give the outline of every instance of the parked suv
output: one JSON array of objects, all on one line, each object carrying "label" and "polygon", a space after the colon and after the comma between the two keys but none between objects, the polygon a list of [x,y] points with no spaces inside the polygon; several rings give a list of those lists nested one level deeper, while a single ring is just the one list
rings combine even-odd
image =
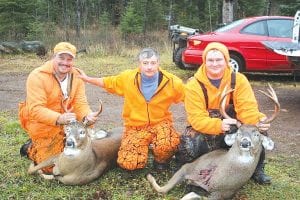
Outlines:
[{"label": "parked suv", "polygon": [[291,42],[292,40],[293,25],[294,19],[293,17],[278,16],[261,16],[257,17],[246,18],[235,21],[212,32],[190,36],[187,40],[187,47],[182,50],[182,65],[186,68],[198,68],[202,63],[202,53],[207,44],[211,42],[220,42],[227,46],[230,52],[231,64],[234,70],[243,72],[246,71],[261,71],[284,72],[292,72],[292,67],[286,56],[280,55],[271,50],[266,48],[262,43],[262,41],[274,41]]}]

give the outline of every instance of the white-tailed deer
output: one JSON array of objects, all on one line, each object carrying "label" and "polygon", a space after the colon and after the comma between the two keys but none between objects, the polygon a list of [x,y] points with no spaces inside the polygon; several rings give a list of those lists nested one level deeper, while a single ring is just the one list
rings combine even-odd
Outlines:
[{"label": "white-tailed deer", "polygon": [[[233,134],[227,134],[225,137],[225,141],[227,145],[232,146],[229,150],[218,149],[204,155],[192,162],[184,165],[178,170],[168,182],[167,184],[161,187],[157,184],[155,178],[150,174],[146,175],[148,180],[157,192],[166,193],[176,185],[186,179],[191,185],[199,186],[209,193],[208,199],[212,199],[215,200],[232,198],[236,191],[246,184],[253,174],[256,168],[263,147],[268,150],[273,149],[274,145],[272,140],[259,132],[257,127],[253,125],[239,124],[237,132]],[[272,99],[275,104],[275,111],[273,115],[261,123],[269,123],[275,119],[279,112],[280,106],[275,92],[270,85],[269,94],[262,91],[262,93]],[[226,87],[222,94],[220,108],[222,115],[226,118],[230,118],[225,111],[225,97],[234,90],[225,91]],[[181,199],[196,199],[194,194],[190,193]],[[198,195],[197,195],[198,199],[202,198]]]},{"label": "white-tailed deer", "polygon": [[[103,131],[98,134],[91,129],[87,129],[87,123],[82,123],[75,120],[64,126],[64,130],[66,135],[65,147],[63,152],[44,161],[35,166],[31,164],[28,170],[29,175],[40,171],[41,168],[54,165],[53,170],[53,175],[48,175],[40,174],[46,179],[56,179],[67,185],[79,185],[86,184],[96,179],[100,176],[107,170],[111,168],[116,164],[117,154],[121,141],[121,136],[124,128],[114,128],[107,132]],[[69,112],[67,106],[63,106],[65,112]],[[100,105],[98,116],[102,110],[102,105]]]}]

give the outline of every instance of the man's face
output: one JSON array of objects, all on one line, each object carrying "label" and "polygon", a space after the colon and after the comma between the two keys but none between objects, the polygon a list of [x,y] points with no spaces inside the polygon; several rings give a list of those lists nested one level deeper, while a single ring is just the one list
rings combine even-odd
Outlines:
[{"label": "man's face", "polygon": [[146,58],[141,60],[140,63],[140,67],[139,65],[141,72],[142,73],[148,77],[151,77],[155,75],[158,71],[159,66],[159,62],[156,56],[152,56],[151,58]]},{"label": "man's face", "polygon": [[208,78],[213,79],[219,79],[223,77],[225,69],[226,69],[227,65],[226,66],[226,61],[223,54],[220,51],[216,50],[210,50],[207,54],[206,58],[206,62],[207,74]]},{"label": "man's face", "polygon": [[53,58],[53,59],[54,66],[56,73],[61,74],[66,74],[72,70],[74,58],[70,55],[66,53],[61,53],[63,54],[56,54]]}]

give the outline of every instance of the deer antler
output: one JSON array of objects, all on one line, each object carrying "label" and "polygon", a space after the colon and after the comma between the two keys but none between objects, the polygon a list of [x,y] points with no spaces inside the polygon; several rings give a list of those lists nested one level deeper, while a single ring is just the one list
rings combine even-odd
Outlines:
[{"label": "deer antler", "polygon": [[[227,88],[227,87],[226,85],[223,91],[222,90],[221,97],[219,107],[220,112],[222,116],[226,119],[234,119],[228,115],[225,110],[226,100],[227,95],[234,91],[234,89],[230,89],[227,91],[226,92]],[[241,124],[238,120],[236,126],[239,127],[241,126]]]},{"label": "deer antler", "polygon": [[64,99],[61,101],[61,105],[63,109],[66,113],[70,112],[74,109],[73,108],[72,106],[69,110],[68,108],[69,100],[71,99],[67,98],[65,99]]},{"label": "deer antler", "polygon": [[99,109],[96,115],[97,116],[99,116],[102,112],[103,109],[102,102],[99,98],[100,106],[99,104]]},{"label": "deer antler", "polygon": [[[269,86],[268,93],[261,90],[258,90],[266,96],[270,98],[275,104],[275,110],[272,116],[268,118],[262,122],[260,123],[269,123],[273,121],[277,116],[279,113],[280,109],[280,105],[276,94],[274,90],[270,84],[267,85]],[[220,106],[220,112],[224,118],[231,119],[233,119],[226,113],[225,108],[226,101],[225,100],[228,94],[234,91],[234,89],[229,89],[231,90],[225,91],[227,90],[227,86],[226,86],[223,91],[221,95]]]},{"label": "deer antler", "polygon": [[[95,116],[99,116],[103,109],[102,102],[99,98],[100,106],[99,104],[99,109],[96,114]],[[87,118],[85,117],[84,121],[83,122],[84,126],[87,126],[89,122]]]},{"label": "deer antler", "polygon": [[280,111],[280,104],[278,100],[278,98],[275,91],[274,90],[270,84],[268,82],[269,90],[268,88],[268,93],[264,91],[260,90],[259,91],[263,94],[268,97],[275,103],[275,107],[274,112],[271,117],[269,117],[265,120],[260,123],[269,123],[273,121],[278,115]]},{"label": "deer antler", "polygon": [[225,110],[226,100],[225,100],[228,94],[234,91],[234,89],[229,89],[231,90],[225,91],[227,90],[227,86],[226,85],[223,91],[222,91],[220,103],[219,108],[220,108],[220,112],[223,117],[227,119],[232,119],[226,112]]}]

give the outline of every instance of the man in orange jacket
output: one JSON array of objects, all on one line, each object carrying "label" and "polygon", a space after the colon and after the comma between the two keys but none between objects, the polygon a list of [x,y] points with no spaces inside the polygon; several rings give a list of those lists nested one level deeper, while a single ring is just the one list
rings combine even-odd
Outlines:
[{"label": "man in orange jacket", "polygon": [[[96,112],[92,112],[88,104],[85,92],[85,86],[83,81],[77,77],[79,74],[79,70],[73,66],[75,55],[76,57],[76,47],[68,42],[59,42],[54,49],[54,54],[51,60],[47,62],[42,66],[35,69],[29,74],[26,85],[26,101],[19,104],[19,118],[22,126],[28,134],[31,140],[21,147],[21,154],[29,157],[36,164],[62,152],[64,147],[64,139],[65,135],[63,130],[63,126],[71,121],[76,119],[81,122],[84,119],[88,120],[90,125],[97,121]],[[65,112],[61,104],[64,99],[68,99],[69,104],[68,106],[74,109],[70,112]],[[52,167],[43,168],[44,173],[52,173]]]},{"label": "man in orange jacket", "polygon": [[[186,85],[185,96],[185,109],[187,113],[187,118],[190,125],[182,136],[178,152],[176,156],[177,161],[183,163],[192,161],[203,154],[218,148],[229,148],[224,141],[224,133],[232,130],[233,126],[237,124],[237,119],[244,124],[258,125],[260,132],[264,133],[269,129],[270,124],[259,123],[267,117],[259,111],[257,102],[253,91],[249,82],[245,76],[238,72],[235,73],[231,68],[229,62],[230,59],[229,52],[226,46],[220,43],[213,42],[208,44],[203,53],[203,63],[195,74]],[[231,102],[228,100],[226,105],[231,104],[231,117],[236,119],[222,119],[219,110],[219,106],[221,94],[225,87],[235,89],[233,95],[231,95]],[[264,165],[265,153],[264,149],[253,177],[256,182],[263,184],[271,182],[271,178],[264,173]],[[194,143],[194,147],[199,147],[192,150],[186,149],[187,145],[184,143]],[[193,138],[194,134],[197,137]],[[191,154],[191,157],[186,156]]]},{"label": "man in orange jacket", "polygon": [[184,87],[181,79],[159,68],[159,56],[157,52],[150,48],[145,48],[139,54],[139,67],[132,70],[127,70],[115,76],[111,76],[102,78],[94,78],[83,75],[79,76],[85,81],[98,86],[105,88],[108,92],[119,95],[124,97],[123,117],[124,121],[125,129],[118,155],[118,164],[123,168],[129,170],[141,169],[146,166],[148,158],[148,148],[152,143],[154,159],[154,168],[161,170],[168,168],[168,163],[175,152],[179,143],[179,136],[173,126],[173,122],[172,115],[169,109],[172,104],[183,101],[184,95]]}]

